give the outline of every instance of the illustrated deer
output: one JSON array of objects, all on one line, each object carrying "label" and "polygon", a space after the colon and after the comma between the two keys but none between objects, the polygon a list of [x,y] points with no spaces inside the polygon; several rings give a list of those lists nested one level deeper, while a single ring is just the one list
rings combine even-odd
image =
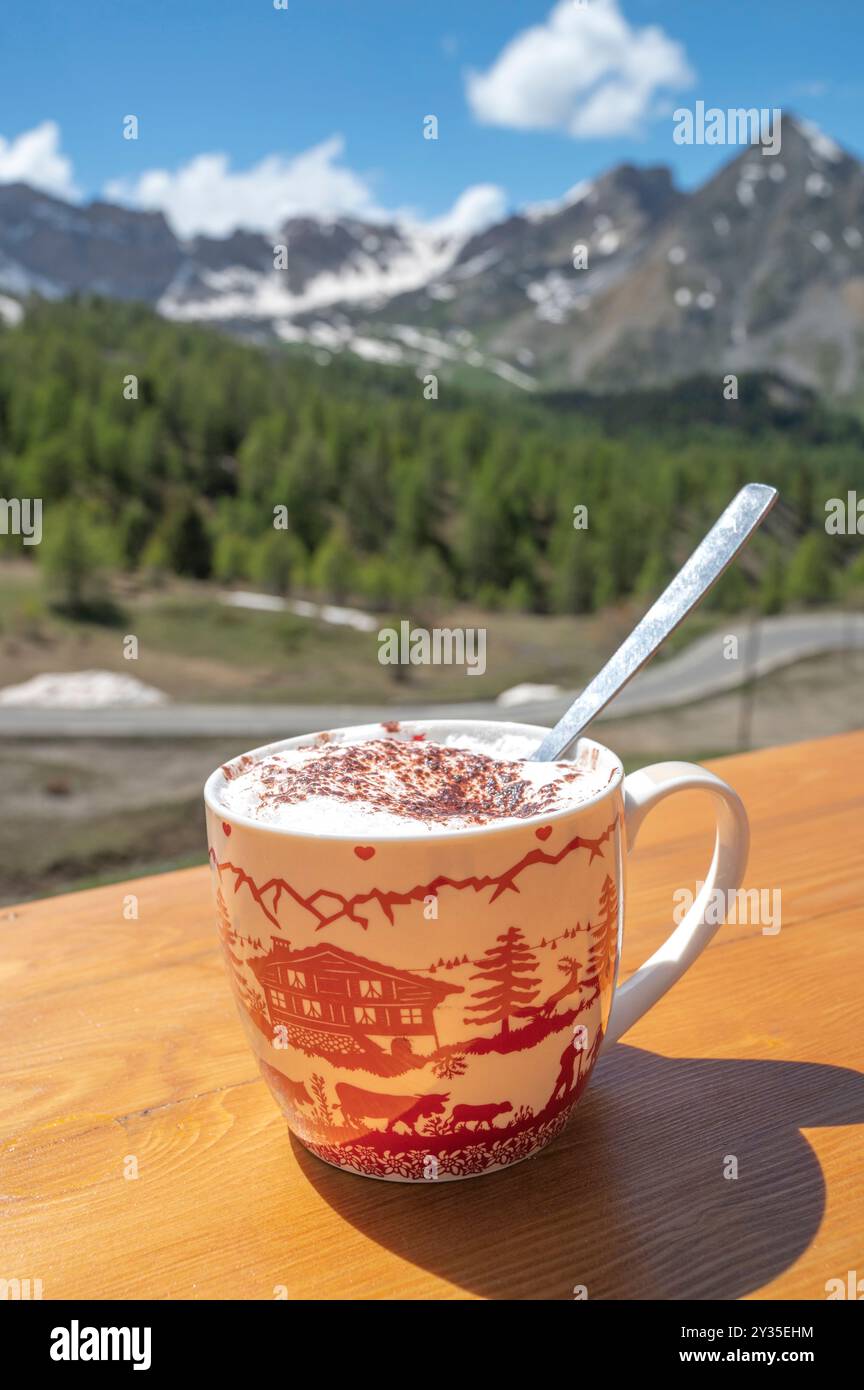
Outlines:
[{"label": "illustrated deer", "polygon": [[581,990],[582,986],[578,979],[580,967],[580,962],[569,956],[561,959],[558,963],[558,969],[567,975],[566,981],[558,990],[553,993],[537,1011],[540,1016],[549,1016],[559,1002],[572,993]]}]

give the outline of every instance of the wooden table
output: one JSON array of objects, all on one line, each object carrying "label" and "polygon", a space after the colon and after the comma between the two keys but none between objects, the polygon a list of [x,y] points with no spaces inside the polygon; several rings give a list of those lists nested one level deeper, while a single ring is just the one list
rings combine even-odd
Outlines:
[{"label": "wooden table", "polygon": [[[406,1187],[373,1182],[326,1167],[292,1142],[245,1044],[219,959],[205,867],[0,910],[1,1085],[0,1094],[0,1277],[41,1278],[44,1298],[568,1299],[584,1284],[590,1298],[825,1298],[826,1280],[864,1273],[864,1192],[861,1137],[864,1120],[864,936],[862,874],[864,733],[723,760],[715,766],[741,793],[750,810],[754,842],[745,886],[782,891],[782,929],[775,935],[749,924],[724,927],[688,975],[602,1062],[565,1135],[536,1159],[475,1181]],[[624,976],[652,951],[666,933],[674,887],[693,883],[708,864],[708,808],[697,794],[658,807],[645,826],[631,872]]]}]

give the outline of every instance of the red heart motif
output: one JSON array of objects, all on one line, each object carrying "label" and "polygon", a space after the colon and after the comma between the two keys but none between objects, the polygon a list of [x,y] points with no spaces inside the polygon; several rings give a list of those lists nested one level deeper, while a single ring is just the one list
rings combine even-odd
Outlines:
[{"label": "red heart motif", "polygon": [[226,822],[222,822],[222,829],[226,837],[230,837],[232,830],[232,826]]},{"label": "red heart motif", "polygon": [[538,828],[535,832],[535,835],[539,840],[544,841],[548,839],[552,832],[552,826],[546,826]]},{"label": "red heart motif", "polygon": [[370,846],[355,846],[354,851],[355,855],[362,860],[368,860],[372,858],[376,852],[374,847]]}]

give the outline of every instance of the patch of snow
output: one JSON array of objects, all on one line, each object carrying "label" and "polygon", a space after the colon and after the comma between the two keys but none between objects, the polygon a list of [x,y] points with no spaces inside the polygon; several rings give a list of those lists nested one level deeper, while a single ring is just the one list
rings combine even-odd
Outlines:
[{"label": "patch of snow", "polygon": [[613,228],[602,232],[596,243],[596,248],[601,255],[607,256],[613,254],[619,249],[622,238],[621,233]]},{"label": "patch of snow", "polygon": [[679,245],[675,245],[670,248],[667,254],[667,258],[670,264],[676,265],[683,264],[687,258],[687,253],[685,248]]},{"label": "patch of snow", "polygon": [[247,591],[225,591],[220,596],[220,601],[227,606],[255,611],[280,612],[290,611],[297,616],[321,620],[332,625],[347,626],[362,632],[378,631],[379,623],[374,617],[360,610],[328,604],[320,605],[304,600],[288,600],[273,595]]},{"label": "patch of snow", "polygon": [[508,363],[494,358],[489,364],[494,373],[509,383],[527,391],[533,391],[537,385],[536,379],[519,370]]},{"label": "patch of snow", "polygon": [[290,320],[280,320],[273,323],[274,331],[281,341],[301,343],[308,341],[308,335],[306,331],[294,323]]},{"label": "patch of snow", "polygon": [[461,280],[472,278],[498,262],[501,258],[501,250],[497,248],[492,248],[471,258],[467,261],[453,267],[450,276],[451,280]]},{"label": "patch of snow", "polygon": [[390,365],[402,362],[404,357],[402,350],[396,344],[388,343],[375,339],[360,337],[353,337],[348,344],[351,351],[356,355],[364,359]]},{"label": "patch of snow", "polygon": [[287,608],[298,616],[316,618],[333,625],[347,626],[359,631],[366,632],[378,631],[379,622],[370,615],[361,611],[333,605],[319,605],[303,600],[287,601]]},{"label": "patch of snow", "polygon": [[167,700],[165,694],[129,675],[97,670],[68,673],[45,673],[23,683],[0,690],[0,705],[36,708],[61,708],[90,709],[116,707],[144,707],[164,704]]},{"label": "patch of snow", "polygon": [[22,320],[24,316],[23,306],[18,301],[0,294],[0,319],[6,324],[13,327],[18,325]]},{"label": "patch of snow", "polygon": [[339,351],[349,343],[352,335],[350,328],[340,324],[320,320],[312,324],[308,331],[308,338],[314,345],[332,351]]},{"label": "patch of snow", "polygon": [[179,321],[212,320],[227,318],[287,319],[339,303],[381,303],[398,294],[422,288],[450,270],[467,237],[467,233],[448,236],[417,226],[404,227],[401,241],[382,264],[367,253],[359,252],[337,271],[324,271],[312,278],[299,293],[292,294],[281,271],[210,272],[211,280],[206,282],[213,292],[209,297],[190,299],[185,291],[189,275],[180,272],[161,296],[157,308],[165,317]]},{"label": "patch of snow", "polygon": [[823,133],[814,122],[800,118],[797,122],[798,128],[810,147],[811,152],[819,158],[835,163],[841,161],[843,157],[843,152],[833,139]]},{"label": "patch of snow", "polygon": [[220,600],[225,606],[257,611],[282,612],[287,610],[287,604],[285,600],[277,596],[261,593],[242,591],[227,591],[220,595]]},{"label": "patch of snow", "polygon": [[819,172],[812,172],[807,177],[805,181],[805,190],[808,195],[812,197],[829,197],[832,191],[832,186],[828,180]]},{"label": "patch of snow", "polygon": [[674,294],[674,302],[680,307],[684,308],[691,304],[693,297],[691,290],[685,287],[679,287]]},{"label": "patch of snow", "polygon": [[451,301],[456,297],[457,291],[454,286],[446,284],[433,284],[426,287],[426,293],[429,298],[438,301]]},{"label": "patch of snow", "polygon": [[510,708],[538,701],[555,699],[565,694],[559,686],[552,684],[544,684],[522,683],[501,692],[496,699],[496,704],[504,708]]},{"label": "patch of snow", "polygon": [[525,291],[526,295],[536,306],[535,312],[538,319],[554,323],[563,323],[571,310],[577,307],[577,303],[586,299],[582,285],[573,279],[553,270],[542,279],[528,284]]},{"label": "patch of snow", "polygon": [[409,325],[394,325],[390,330],[393,336],[409,348],[430,354],[437,358],[457,359],[459,355],[457,351],[452,345],[429,333],[425,333]]},{"label": "patch of snow", "polygon": [[710,310],[715,306],[716,302],[715,295],[709,291],[706,290],[701,292],[697,295],[696,302],[698,307],[703,310]]},{"label": "patch of snow", "polygon": [[583,180],[575,185],[559,199],[540,202],[524,207],[521,211],[521,215],[531,223],[538,223],[567,209],[576,205],[587,198],[593,192],[593,185],[591,181]]},{"label": "patch of snow", "polygon": [[25,296],[34,293],[48,299],[59,299],[63,297],[63,291],[61,287],[42,276],[31,273],[19,264],[0,255],[0,290],[4,290],[11,294]]}]

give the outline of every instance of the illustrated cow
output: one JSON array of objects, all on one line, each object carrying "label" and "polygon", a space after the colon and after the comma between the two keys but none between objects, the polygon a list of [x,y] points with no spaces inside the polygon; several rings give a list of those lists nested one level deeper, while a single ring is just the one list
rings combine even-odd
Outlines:
[{"label": "illustrated cow", "polygon": [[357,1125],[372,1119],[387,1119],[385,1132],[393,1133],[395,1123],[403,1123],[411,1132],[416,1133],[416,1125],[422,1119],[442,1114],[450,1093],[435,1093],[424,1096],[416,1095],[397,1095],[373,1092],[345,1083],[336,1083],[336,1092],[344,1121],[347,1126]]},{"label": "illustrated cow", "polygon": [[453,1107],[452,1118],[454,1128],[462,1126],[467,1127],[473,1123],[475,1130],[493,1128],[493,1121],[499,1115],[512,1111],[513,1107],[511,1102],[503,1102],[478,1105],[470,1104],[460,1104]]}]

